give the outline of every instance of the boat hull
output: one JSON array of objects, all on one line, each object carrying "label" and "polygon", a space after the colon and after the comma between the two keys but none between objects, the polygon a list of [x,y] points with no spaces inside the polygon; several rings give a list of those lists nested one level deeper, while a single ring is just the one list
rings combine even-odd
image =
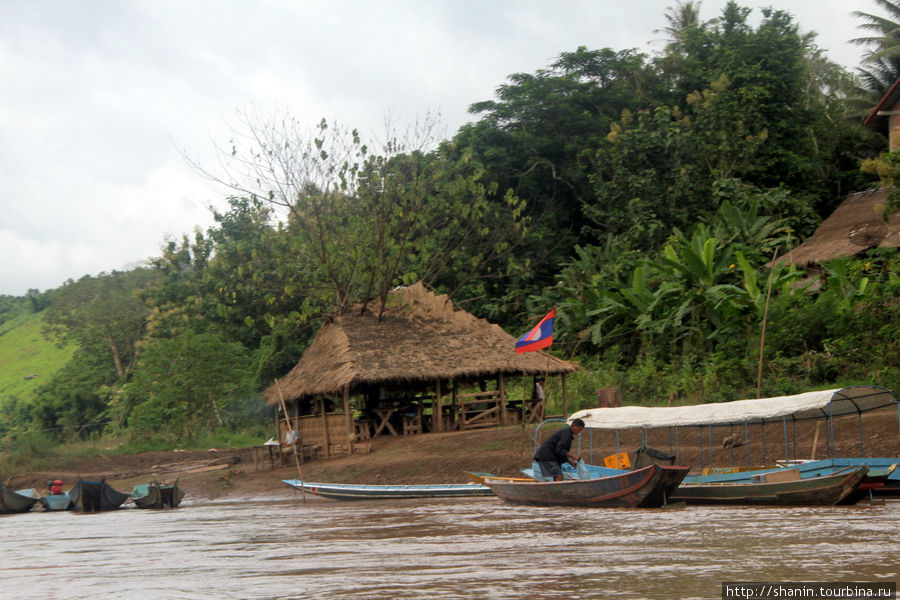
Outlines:
[{"label": "boat hull", "polygon": [[184,495],[184,491],[176,483],[172,485],[161,485],[155,482],[150,484],[137,485],[131,495],[131,497],[136,507],[147,509],[174,508],[179,507]]},{"label": "boat hull", "polygon": [[18,513],[30,511],[38,499],[34,497],[24,495],[11,490],[4,485],[0,485],[0,514]]},{"label": "boat hull", "polygon": [[72,509],[72,500],[68,493],[64,493],[62,494],[58,494],[40,497],[39,502],[45,511],[60,511]]},{"label": "boat hull", "polygon": [[687,472],[688,467],[670,467],[666,470],[658,465],[653,464],[641,469],[601,478],[542,482],[535,481],[527,482],[485,478],[485,485],[493,490],[498,497],[512,503],[542,506],[569,506],[618,508],[659,507],[668,502],[666,489],[675,489]]},{"label": "boat hull", "polygon": [[682,484],[670,499],[674,502],[684,501],[688,504],[721,505],[760,505],[827,506],[839,504],[855,490],[867,471],[867,467],[849,467],[838,472],[820,477],[803,478],[789,481],[763,482],[689,483]]},{"label": "boat hull", "polygon": [[336,484],[316,482],[308,482],[296,480],[283,480],[284,483],[296,489],[329,499],[345,500],[401,499],[416,498],[461,497],[486,496],[493,495],[492,491],[484,485],[472,484],[375,485],[361,484]]},{"label": "boat hull", "polygon": [[69,492],[72,502],[72,508],[77,512],[98,512],[118,509],[131,495],[115,490],[104,481],[91,481],[79,479]]}]

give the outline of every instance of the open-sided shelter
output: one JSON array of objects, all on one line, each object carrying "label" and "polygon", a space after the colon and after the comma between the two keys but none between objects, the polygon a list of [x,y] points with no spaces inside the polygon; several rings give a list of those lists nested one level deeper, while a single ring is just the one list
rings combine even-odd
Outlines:
[{"label": "open-sided shelter", "polygon": [[352,452],[354,442],[382,433],[414,433],[493,426],[543,418],[543,402],[533,402],[527,394],[515,399],[508,397],[506,386],[511,378],[561,376],[564,408],[567,404],[565,376],[579,369],[577,364],[541,352],[515,353],[515,338],[497,326],[457,308],[447,296],[434,294],[419,283],[392,291],[380,321],[374,304],[358,305],[326,321],[295,367],[264,392],[268,405],[283,405],[306,450],[311,448],[326,456]]}]

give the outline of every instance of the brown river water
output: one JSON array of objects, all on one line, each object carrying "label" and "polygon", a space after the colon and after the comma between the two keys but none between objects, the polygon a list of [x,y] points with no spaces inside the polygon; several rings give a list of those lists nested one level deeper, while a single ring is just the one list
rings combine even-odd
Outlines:
[{"label": "brown river water", "polygon": [[396,599],[690,598],[721,599],[723,582],[897,582],[900,577],[900,500],[873,506],[813,508],[675,507],[663,509],[590,509],[523,507],[488,498],[345,502],[299,497],[296,501],[187,502],[180,509],[156,511],[128,508],[100,514],[34,513],[0,516],[0,599],[292,599],[299,598]]}]

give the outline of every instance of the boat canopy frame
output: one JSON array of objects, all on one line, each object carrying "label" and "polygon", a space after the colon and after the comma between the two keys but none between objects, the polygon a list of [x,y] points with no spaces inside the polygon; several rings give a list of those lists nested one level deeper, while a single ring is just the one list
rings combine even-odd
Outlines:
[{"label": "boat canopy frame", "polygon": [[[575,418],[584,421],[591,438],[591,452],[593,448],[593,430],[616,430],[616,451],[619,452],[619,429],[641,429],[643,445],[647,445],[649,429],[670,428],[670,443],[677,454],[679,428],[696,426],[701,428],[701,464],[704,460],[702,427],[707,427],[709,432],[709,459],[712,464],[712,426],[730,426],[734,435],[734,426],[743,426],[745,447],[749,467],[749,424],[759,424],[763,431],[767,423],[781,423],[784,434],[785,460],[790,460],[788,422],[793,425],[794,451],[796,459],[796,421],[819,419],[827,419],[826,448],[830,458],[834,452],[834,417],[858,415],[860,455],[865,457],[862,421],[862,413],[894,406],[898,408],[898,429],[900,429],[900,400],[890,389],[869,385],[859,385],[778,397],[671,407],[632,406],[592,408],[575,412],[565,420],[570,424]],[[763,460],[766,455],[765,438],[763,438]],[[734,449],[732,445],[732,466],[734,466]]]}]

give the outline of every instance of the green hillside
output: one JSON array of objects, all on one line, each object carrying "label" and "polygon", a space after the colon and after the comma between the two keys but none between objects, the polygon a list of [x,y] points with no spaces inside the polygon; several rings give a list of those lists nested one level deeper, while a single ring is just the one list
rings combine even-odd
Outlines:
[{"label": "green hillside", "polygon": [[[35,389],[43,383],[48,382],[55,373],[66,364],[74,352],[74,348],[70,347],[60,349],[52,342],[44,338],[41,332],[43,313],[30,313],[20,315],[0,324],[0,405],[4,404],[9,398],[14,397],[24,400],[30,397]],[[37,377],[28,378],[33,375]]]}]

